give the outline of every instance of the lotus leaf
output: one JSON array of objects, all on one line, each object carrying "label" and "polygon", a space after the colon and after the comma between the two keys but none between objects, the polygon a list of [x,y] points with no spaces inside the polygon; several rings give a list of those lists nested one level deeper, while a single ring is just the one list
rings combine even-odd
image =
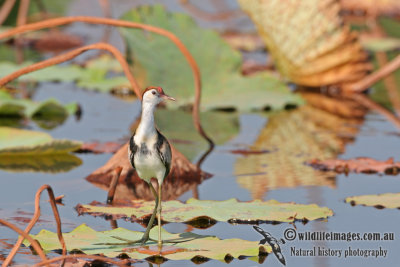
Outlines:
[{"label": "lotus leaf", "polygon": [[[117,238],[135,240],[139,239],[144,234],[141,232],[128,230],[123,228],[118,228],[107,231],[96,231],[84,224],[82,224],[69,233],[64,233],[63,236],[68,250],[77,249],[87,254],[103,254],[109,257],[116,257],[123,253],[134,259],[144,259],[153,256],[162,256],[167,259],[176,260],[192,259],[198,256],[219,260],[223,260],[227,257],[252,256],[257,256],[261,253],[271,252],[271,247],[266,245],[258,245],[258,241],[250,241],[238,239],[226,239],[222,240],[214,236],[199,235],[191,233],[172,234],[162,229],[162,236],[165,243],[160,254],[156,243],[152,242],[146,243],[150,246],[141,247],[137,246],[115,245],[122,242]],[[58,240],[57,233],[45,230],[41,230],[37,235],[32,235],[40,244],[46,253],[61,248]],[[150,233],[150,238],[157,239],[158,233],[158,227],[153,227]],[[25,239],[24,245],[30,245]],[[168,244],[169,241],[180,242]]]},{"label": "lotus leaf", "polygon": [[385,193],[387,194],[371,195],[365,195],[349,197],[345,199],[346,203],[351,203],[349,204],[356,205],[373,206],[379,208],[385,208],[400,209],[400,193]]},{"label": "lotus leaf", "polygon": [[[195,220],[200,217],[210,217],[215,220],[219,221],[244,222],[265,221],[284,222],[292,222],[297,219],[309,221],[328,217],[333,215],[333,211],[326,207],[320,207],[315,204],[308,205],[292,203],[281,203],[275,200],[264,201],[240,202],[235,199],[220,201],[190,199],[185,203],[174,201],[163,202],[162,220],[169,222],[187,222]],[[78,205],[77,209],[80,213],[96,215],[109,215],[119,217],[143,219],[151,214],[154,207],[154,201],[133,200],[131,206],[127,207],[90,205]]]},{"label": "lotus leaf", "polygon": [[[160,27],[173,32],[185,45],[198,63],[202,77],[202,100],[201,105],[203,109],[224,109],[233,108],[241,110],[263,109],[267,107],[277,109],[282,108],[289,104],[299,105],[303,102],[300,97],[294,94],[277,78],[267,72],[254,75],[250,77],[244,77],[240,74],[241,58],[240,53],[232,49],[215,31],[204,29],[196,25],[191,17],[180,13],[169,13],[160,5],[153,6],[143,6],[126,13],[122,18],[124,20],[142,23]],[[177,48],[165,37],[133,29],[120,29],[128,45],[128,52],[132,55],[134,63],[133,68],[143,87],[149,84],[162,85],[168,93],[179,100],[178,104],[184,106],[192,103],[194,97],[193,82],[193,76],[186,60]],[[176,103],[170,107],[177,107]]]}]

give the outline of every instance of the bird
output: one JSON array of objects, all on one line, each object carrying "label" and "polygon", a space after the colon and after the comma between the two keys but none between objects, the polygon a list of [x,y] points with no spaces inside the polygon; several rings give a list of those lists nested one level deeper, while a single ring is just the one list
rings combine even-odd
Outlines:
[{"label": "bird", "polygon": [[[166,137],[162,135],[155,125],[154,120],[154,112],[158,104],[165,100],[169,100],[176,101],[173,97],[166,95],[161,87],[151,86],[145,89],[142,95],[141,120],[135,132],[131,137],[129,142],[128,151],[129,160],[133,168],[141,179],[148,183],[155,198],[155,206],[143,237],[136,242],[144,245],[149,239],[149,234],[154,222],[155,217],[157,212],[158,222],[158,245],[162,246],[161,231],[161,191],[163,180],[170,172],[172,157],[171,147]],[[152,178],[156,179],[158,183],[158,193],[155,189],[151,182]]]}]

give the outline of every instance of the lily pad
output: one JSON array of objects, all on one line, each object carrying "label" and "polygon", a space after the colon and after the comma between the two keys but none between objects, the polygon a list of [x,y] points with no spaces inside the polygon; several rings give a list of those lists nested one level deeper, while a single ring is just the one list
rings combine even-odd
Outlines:
[{"label": "lily pad", "polygon": [[40,155],[61,154],[65,154],[69,152],[77,150],[81,146],[81,142],[68,140],[58,140],[54,139],[46,133],[28,130],[24,130],[11,128],[7,127],[0,127],[0,156],[11,155],[29,155],[36,156]]},{"label": "lily pad", "polygon": [[0,155],[0,169],[5,170],[11,172],[37,172],[52,173],[67,172],[82,164],[82,160],[74,155],[70,154],[62,153],[64,154],[47,154],[38,156],[28,155]]},{"label": "lily pad", "polygon": [[[64,82],[77,80],[82,74],[82,68],[75,65],[54,65],[22,76],[17,79],[24,81],[35,81],[39,82],[52,81],[60,81]],[[13,72],[18,70],[23,67],[33,64],[33,62],[27,61],[20,65],[16,64],[13,62],[8,62],[4,61],[0,63],[0,76],[5,76]]]},{"label": "lily pad", "polygon": [[352,159],[332,159],[322,160],[314,159],[307,162],[306,163],[317,169],[325,171],[332,170],[341,173],[355,172],[358,173],[382,173],[386,174],[397,175],[400,171],[400,162],[394,162],[393,158],[389,158],[388,160],[384,161],[376,160],[371,158],[363,157]]},{"label": "lily pad", "polygon": [[387,194],[371,195],[365,195],[349,197],[345,199],[345,203],[349,203],[352,205],[359,205],[370,206],[379,208],[383,208],[400,209],[400,193],[385,193]]},{"label": "lily pad", "polygon": [[[132,258],[137,259],[144,259],[153,256],[161,256],[167,259],[174,260],[180,260],[191,259],[199,256],[219,260],[223,260],[228,257],[238,258],[240,256],[255,256],[272,252],[270,245],[258,245],[258,241],[249,241],[238,239],[226,239],[222,240],[213,236],[198,235],[193,233],[172,234],[162,229],[162,237],[164,242],[170,240],[178,241],[181,243],[164,244],[160,254],[156,243],[149,242],[149,246],[142,247],[138,246],[134,247],[128,247],[119,245],[111,245],[122,242],[116,238],[136,240],[142,237],[142,232],[128,230],[123,228],[118,228],[107,231],[96,231],[84,224],[82,224],[69,233],[64,233],[63,236],[68,250],[77,249],[87,254],[103,254],[109,257],[116,257],[123,253]],[[38,241],[46,253],[61,248],[56,233],[45,230],[41,230],[37,235],[30,235]],[[150,233],[150,238],[157,239],[158,233],[158,227],[153,227]],[[24,244],[30,245],[25,239]]]},{"label": "lily pad", "polygon": [[[281,203],[275,200],[264,201],[240,202],[235,199],[231,199],[223,201],[217,201],[190,199],[185,203],[174,201],[163,202],[163,206],[162,219],[167,222],[188,222],[193,221],[201,217],[209,217],[217,221],[240,222],[249,222],[249,223],[261,221],[286,222],[292,222],[297,219],[307,221],[325,218],[333,215],[333,211],[325,207],[320,207],[315,204],[308,205],[291,203]],[[117,219],[122,217],[135,219],[142,219],[149,216],[152,212],[154,208],[154,201],[133,200],[132,206],[128,207],[89,205],[78,205],[77,209],[80,214],[103,215],[113,216]]]},{"label": "lily pad", "polygon": [[76,103],[71,103],[64,106],[60,104],[57,100],[53,99],[49,99],[45,101],[41,102],[36,102],[29,99],[14,99],[11,95],[4,91],[0,91],[0,116],[5,117],[26,117],[30,118],[35,117],[65,117],[71,114],[75,113],[78,107]]},{"label": "lily pad", "polygon": [[[240,110],[246,110],[270,108],[279,109],[288,104],[300,105],[302,101],[300,97],[290,92],[287,86],[270,73],[260,73],[247,78],[240,75],[241,57],[240,53],[232,49],[215,31],[203,29],[196,25],[192,18],[184,14],[167,12],[160,4],[154,6],[143,6],[126,13],[122,18],[124,20],[143,23],[160,27],[173,32],[185,45],[198,63],[202,77],[202,101],[201,105],[203,109],[223,109],[234,108]],[[181,107],[193,103],[194,94],[192,73],[185,58],[172,42],[162,36],[134,29],[121,29],[122,34],[126,40],[129,54],[133,56],[133,69],[142,86],[153,84],[162,85],[169,94],[177,98]],[[170,107],[177,107],[176,103]]]},{"label": "lily pad", "polygon": [[[109,77],[109,72],[119,73],[120,71],[116,66],[116,60],[111,60],[105,61],[110,63],[109,67],[107,70],[103,57],[97,60],[95,59],[89,62],[85,68],[74,64],[65,65],[54,65],[19,77],[18,79],[22,81],[47,82],[55,81],[64,82],[73,82],[77,81],[78,86],[88,89],[97,90],[103,92],[108,92],[117,87],[130,86],[129,82],[125,76],[115,76]],[[21,68],[31,64],[34,62],[25,62],[20,65],[18,65],[12,62],[0,62],[0,76],[5,76]]]}]

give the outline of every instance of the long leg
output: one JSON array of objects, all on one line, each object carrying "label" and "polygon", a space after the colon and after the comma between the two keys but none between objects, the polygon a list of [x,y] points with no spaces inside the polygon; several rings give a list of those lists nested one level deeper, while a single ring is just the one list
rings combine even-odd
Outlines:
[{"label": "long leg", "polygon": [[161,213],[162,209],[161,198],[161,194],[162,190],[161,183],[159,183],[158,188],[158,246],[160,247],[162,246],[161,229]]},{"label": "long leg", "polygon": [[[128,245],[132,245],[137,243],[141,243],[141,245],[144,245],[148,240],[157,241],[149,238],[149,234],[154,222],[158,209],[159,199],[158,195],[151,182],[149,182],[149,185],[152,192],[155,198],[155,206],[151,217],[148,224],[145,232],[141,239],[132,241],[124,238],[113,236],[115,238],[126,242],[122,243],[98,243],[98,245],[123,245],[127,246]],[[159,220],[159,224],[160,226],[160,222]],[[159,231],[159,235],[160,237],[160,233]],[[158,211],[161,212],[161,210]]]},{"label": "long leg", "polygon": [[145,232],[141,240],[141,245],[144,245],[149,239],[149,234],[154,222],[155,217],[156,215],[159,202],[158,196],[156,191],[153,186],[151,182],[149,182],[149,185],[152,192],[155,197],[155,206],[152,215],[148,224]]}]

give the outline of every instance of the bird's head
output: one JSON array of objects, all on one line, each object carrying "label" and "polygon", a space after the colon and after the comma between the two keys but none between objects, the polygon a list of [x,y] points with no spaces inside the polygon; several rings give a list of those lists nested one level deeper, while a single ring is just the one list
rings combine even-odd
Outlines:
[{"label": "bird's head", "polygon": [[143,93],[142,98],[143,103],[147,103],[149,104],[156,105],[166,99],[175,101],[175,98],[174,98],[170,96],[166,95],[161,87],[157,87],[152,86],[148,87],[147,87]]}]

